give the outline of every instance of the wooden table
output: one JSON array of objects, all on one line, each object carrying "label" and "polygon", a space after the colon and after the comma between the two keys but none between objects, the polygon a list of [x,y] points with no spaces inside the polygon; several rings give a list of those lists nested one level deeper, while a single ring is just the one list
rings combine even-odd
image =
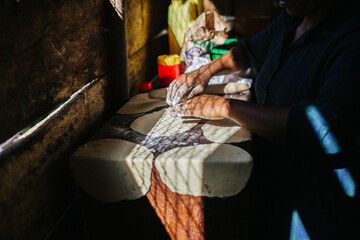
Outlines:
[{"label": "wooden table", "polygon": [[252,158],[250,154],[250,133],[229,120],[219,121],[209,121],[195,118],[175,119],[169,117],[166,110],[167,106],[163,100],[149,99],[148,94],[144,93],[135,96],[117,112],[108,123],[103,126],[91,140],[82,146],[71,156],[70,163],[74,178],[80,187],[96,199],[106,202],[119,202],[126,199],[131,200],[146,196],[168,233],[171,239],[205,239],[209,231],[206,225],[213,225],[218,220],[220,225],[225,219],[218,219],[206,220],[211,214],[207,214],[207,202],[217,208],[228,199],[230,204],[238,204],[233,200],[244,188],[249,178],[252,167]]}]

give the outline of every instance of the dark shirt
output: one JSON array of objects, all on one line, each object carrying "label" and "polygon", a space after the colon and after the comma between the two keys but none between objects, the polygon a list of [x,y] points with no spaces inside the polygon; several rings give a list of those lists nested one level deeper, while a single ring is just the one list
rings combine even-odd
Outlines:
[{"label": "dark shirt", "polygon": [[[360,16],[332,16],[303,34],[300,38],[292,42],[297,27],[303,19],[290,16],[285,12],[254,38],[243,41],[241,45],[245,55],[247,67],[257,68],[258,74],[255,84],[256,101],[260,104],[290,108],[283,144],[273,143],[254,135],[255,152],[254,157],[254,169],[252,179],[254,186],[254,205],[259,216],[254,220],[266,228],[264,235],[270,235],[288,239],[290,226],[289,220],[292,210],[296,209],[303,220],[311,239],[341,239],[341,232],[345,231],[350,234],[354,229],[354,223],[359,224],[358,190],[353,197],[346,195],[333,169],[345,168],[350,172],[356,184],[359,182],[359,163],[358,140],[360,124]],[[276,228],[282,229],[276,233]]]}]

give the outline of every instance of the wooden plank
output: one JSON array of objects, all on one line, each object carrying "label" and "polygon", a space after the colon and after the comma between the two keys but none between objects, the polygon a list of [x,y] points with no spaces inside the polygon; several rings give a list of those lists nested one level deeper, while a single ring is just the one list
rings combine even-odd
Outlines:
[{"label": "wooden plank", "polygon": [[137,93],[137,84],[146,81],[150,81],[157,73],[157,65],[156,60],[158,55],[164,54],[168,54],[168,39],[167,34],[157,38],[157,36],[163,29],[167,29],[167,10],[170,3],[168,0],[125,0],[125,18],[128,54],[129,62],[129,87],[131,96]]},{"label": "wooden plank", "polygon": [[11,146],[3,150],[0,155],[0,239],[43,239],[49,232],[64,210],[66,205],[75,194],[75,186],[68,165],[68,157],[71,153],[78,146],[104,122],[104,112],[107,106],[106,97],[108,90],[107,78],[101,78],[93,81],[75,94],[67,102],[37,125]]},{"label": "wooden plank", "polygon": [[30,1],[0,1],[0,94],[0,123],[1,127],[0,136],[1,143],[41,116],[45,114],[93,79],[103,75],[106,71],[106,36],[102,30],[105,26],[104,0],[76,1],[65,0],[53,1],[28,0]]},{"label": "wooden plank", "polygon": [[[4,149],[0,148],[0,239],[43,239],[49,233],[74,197],[76,189],[68,164],[68,156],[97,129],[112,112],[120,107],[121,101],[126,101],[128,97],[126,48],[124,20],[119,18],[108,1],[96,0],[75,2],[67,0],[55,1],[41,1],[32,0],[22,2],[8,1],[0,3],[0,32],[10,33],[0,40],[0,80],[3,84],[0,88],[0,102],[7,107],[0,110],[2,128],[0,142],[18,131],[32,121],[33,117],[38,118],[72,95],[71,99],[24,135],[19,135],[18,141]],[[108,58],[107,48],[114,50],[114,54]],[[111,27],[104,27],[104,21],[109,23]],[[26,112],[26,118],[20,114]],[[8,120],[8,125],[2,124]],[[8,109],[14,109],[13,113]],[[10,100],[14,101],[12,106]]]},{"label": "wooden plank", "polygon": [[150,81],[156,76],[158,71],[157,68],[157,56],[164,54],[168,54],[167,46],[168,46],[168,35],[163,35],[148,44],[131,56],[129,56],[129,62],[128,60],[129,68],[129,79],[130,83],[129,84],[130,92],[133,97],[137,92],[137,84],[146,81]]},{"label": "wooden plank", "polygon": [[[170,1],[166,0],[125,0],[125,14],[126,33],[128,41],[128,54],[130,57],[150,42],[151,42],[156,35],[163,30],[167,28],[167,11]],[[165,48],[168,50],[168,46],[162,46]]]}]

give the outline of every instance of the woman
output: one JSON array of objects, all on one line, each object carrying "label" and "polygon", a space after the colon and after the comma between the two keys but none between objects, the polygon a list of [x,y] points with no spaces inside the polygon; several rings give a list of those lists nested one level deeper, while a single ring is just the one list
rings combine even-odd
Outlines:
[{"label": "woman", "polygon": [[[195,71],[182,75],[170,85],[166,102],[171,105],[173,116],[194,116],[210,119],[230,118],[253,133],[254,151],[254,167],[250,184],[251,190],[250,235],[253,239],[272,238],[277,239],[289,239],[291,220],[295,210],[305,227],[307,235],[312,239],[348,239],[357,233],[356,228],[359,224],[359,195],[356,189],[359,171],[359,118],[360,103],[358,95],[360,76],[360,17],[350,11],[354,6],[352,1],[341,2],[320,0],[280,0],[278,4],[286,10],[269,26],[256,36],[231,49],[228,53]],[[253,66],[259,72],[255,84],[256,103],[227,99],[219,96],[201,95],[211,77],[215,75],[238,72]],[[348,182],[343,185],[339,180],[339,171],[348,175]]]}]

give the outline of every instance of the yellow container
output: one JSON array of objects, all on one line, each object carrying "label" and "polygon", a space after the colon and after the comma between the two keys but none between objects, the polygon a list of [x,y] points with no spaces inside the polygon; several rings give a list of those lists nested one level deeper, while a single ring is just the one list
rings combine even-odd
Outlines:
[{"label": "yellow container", "polygon": [[157,63],[163,65],[168,66],[178,64],[180,64],[180,59],[179,55],[175,54],[171,55],[162,55],[158,56],[157,61]]},{"label": "yellow container", "polygon": [[180,54],[180,50],[183,44],[184,37],[185,33],[196,19],[203,11],[203,0],[186,0],[184,3],[183,0],[172,0],[168,10],[168,21],[169,43],[169,50],[170,54]]}]

